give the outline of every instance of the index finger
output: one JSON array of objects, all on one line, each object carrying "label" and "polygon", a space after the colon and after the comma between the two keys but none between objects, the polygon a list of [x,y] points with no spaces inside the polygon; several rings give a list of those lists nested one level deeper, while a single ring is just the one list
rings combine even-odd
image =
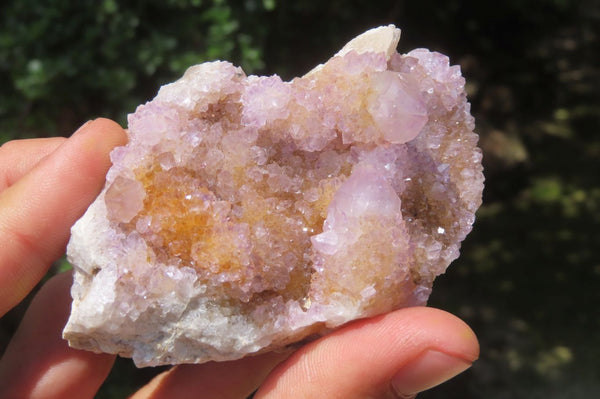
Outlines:
[{"label": "index finger", "polygon": [[49,138],[29,139],[16,140],[10,141],[0,146],[0,192],[11,186],[38,164],[40,161],[53,152],[66,140],[64,137],[53,137]]},{"label": "index finger", "polygon": [[102,188],[105,176],[110,164],[109,153],[116,146],[126,143],[125,131],[115,122],[105,119],[98,119],[85,125],[17,182],[0,193],[0,286],[0,316],[20,302],[43,276],[52,262],[62,254],[69,236],[71,225],[80,217]]}]

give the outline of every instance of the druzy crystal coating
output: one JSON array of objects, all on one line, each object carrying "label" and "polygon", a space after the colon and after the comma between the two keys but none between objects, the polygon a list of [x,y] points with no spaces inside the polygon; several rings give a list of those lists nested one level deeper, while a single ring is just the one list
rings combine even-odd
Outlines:
[{"label": "druzy crystal coating", "polygon": [[395,51],[401,32],[393,26],[372,29],[348,43],[339,53],[304,76],[285,83],[277,76],[249,76],[228,62],[210,62],[191,67],[180,80],[162,87],[156,97],[129,116],[128,145],[114,149],[104,190],[73,228],[67,254],[74,267],[73,308],[63,335],[73,347],[132,357],[138,366],[228,360],[276,348],[331,330],[349,321],[407,306],[426,304],[434,280],[458,256],[460,243],[471,229],[483,189],[481,156],[459,66],[450,66],[447,56],[421,48],[402,55]]}]

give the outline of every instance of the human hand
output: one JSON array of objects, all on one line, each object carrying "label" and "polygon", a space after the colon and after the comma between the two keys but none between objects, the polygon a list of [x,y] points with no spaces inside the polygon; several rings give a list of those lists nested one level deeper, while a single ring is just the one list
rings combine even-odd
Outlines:
[{"label": "human hand", "polygon": [[[187,398],[244,398],[258,388],[254,398],[409,398],[452,377],[468,368],[478,356],[479,349],[476,337],[469,327],[457,318],[440,310],[420,307],[403,309],[369,319],[356,321],[320,339],[305,345],[293,353],[269,353],[228,362],[176,366],[158,376],[134,395],[132,399]],[[105,119],[98,119],[83,126],[70,139],[58,138],[13,141],[0,148],[0,289],[0,317],[19,303],[40,280],[54,260],[61,256],[68,240],[70,228],[100,192],[110,163],[108,154],[112,148],[126,142],[124,131],[115,123]],[[92,398],[108,374],[115,356],[71,349],[61,337],[70,309],[71,273],[63,273],[49,280],[35,297],[0,362],[0,398]]]}]

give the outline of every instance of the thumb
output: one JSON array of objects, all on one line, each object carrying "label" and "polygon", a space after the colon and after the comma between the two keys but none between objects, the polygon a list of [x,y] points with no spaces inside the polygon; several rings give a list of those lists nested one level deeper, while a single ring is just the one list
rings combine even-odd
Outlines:
[{"label": "thumb", "polygon": [[479,356],[479,345],[473,332],[463,321],[448,313],[434,308],[416,307],[403,309],[384,315],[355,322],[300,349],[273,371],[255,396],[256,399],[291,397],[296,398],[390,398],[394,397],[411,398],[417,393],[437,385],[467,369]]}]

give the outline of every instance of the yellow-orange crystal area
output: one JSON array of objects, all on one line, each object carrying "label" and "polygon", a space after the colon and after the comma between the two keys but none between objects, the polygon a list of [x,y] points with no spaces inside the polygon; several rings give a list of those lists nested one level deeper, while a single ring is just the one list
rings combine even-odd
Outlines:
[{"label": "yellow-orange crystal area", "polygon": [[[247,302],[253,294],[273,291],[290,300],[307,297],[311,273],[310,236],[320,233],[328,204],[343,177],[308,180],[303,173],[313,168],[305,164],[319,160],[314,156],[303,157],[298,151],[292,157],[280,159],[278,163],[266,161],[263,169],[251,160],[245,168],[256,168],[257,177],[231,180],[234,187],[227,201],[220,198],[218,183],[208,186],[209,177],[199,171],[181,167],[163,168],[158,161],[151,169],[136,170],[136,180],[140,182],[145,193],[142,209],[127,223],[120,222],[120,228],[127,233],[135,231],[143,237],[156,260],[164,264],[194,267],[201,282],[223,290],[231,297]],[[271,190],[277,184],[281,184],[276,180],[296,180],[294,189]],[[273,154],[277,156],[277,144],[272,144]],[[314,195],[306,200],[306,191]],[[276,169],[279,174],[268,172]],[[115,201],[116,195],[108,198]]]}]

